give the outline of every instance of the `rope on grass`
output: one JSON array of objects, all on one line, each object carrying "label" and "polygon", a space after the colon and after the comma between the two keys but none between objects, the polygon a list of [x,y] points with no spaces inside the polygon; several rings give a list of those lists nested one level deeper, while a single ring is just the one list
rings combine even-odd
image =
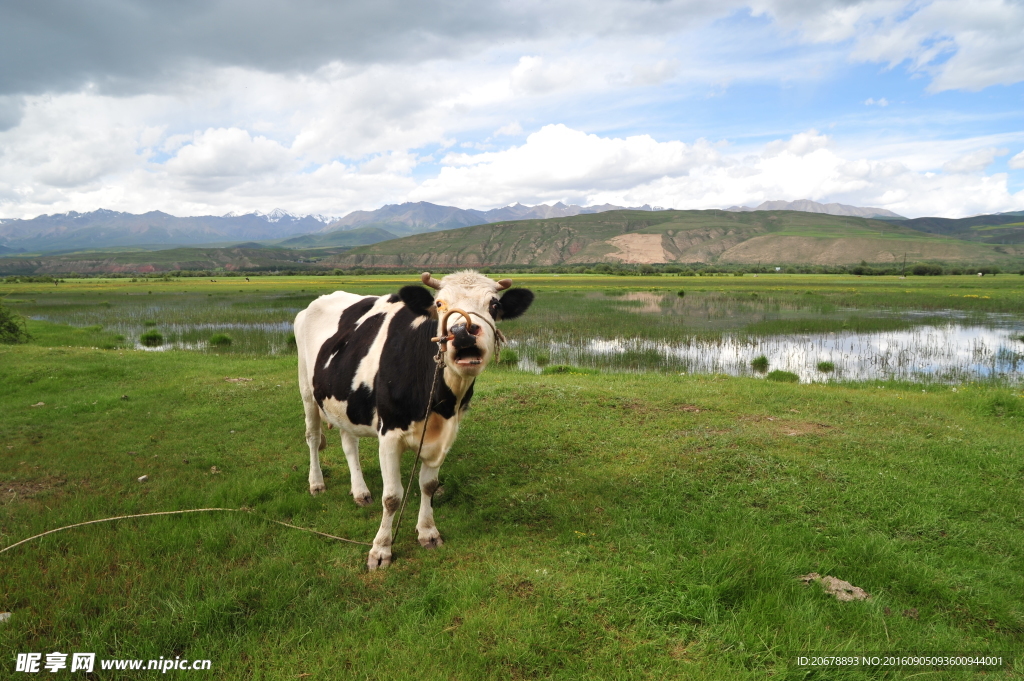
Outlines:
[{"label": "rope on grass", "polygon": [[47,535],[66,530],[89,525],[125,519],[204,512],[240,512],[247,513],[263,520],[290,528],[312,533],[321,536],[344,542],[372,547],[372,544],[339,537],[307,528],[293,525],[256,514],[249,508],[202,508],[173,511],[155,512],[120,516],[82,522],[54,529],[38,534],[1,549],[1,554],[20,545]]}]

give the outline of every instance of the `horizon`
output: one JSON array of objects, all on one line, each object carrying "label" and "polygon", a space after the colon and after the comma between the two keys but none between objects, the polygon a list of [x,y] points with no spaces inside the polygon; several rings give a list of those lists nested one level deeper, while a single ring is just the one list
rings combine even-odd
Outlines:
[{"label": "horizon", "polygon": [[802,4],[796,0],[734,0],[709,6],[695,0],[637,3],[623,0],[456,7],[444,2],[373,6],[305,0],[298,4],[272,1],[243,16],[245,31],[238,32],[239,10],[230,0],[216,0],[190,12],[131,0],[101,7],[70,6],[57,18],[38,5],[0,9],[0,219],[107,210],[139,214],[155,210],[181,217],[284,210],[292,214],[340,216],[393,204],[422,202],[485,211],[514,204],[669,206],[682,211],[800,200],[886,209],[907,217],[958,217],[1024,210],[1024,5],[998,0],[965,5],[947,0]]}]

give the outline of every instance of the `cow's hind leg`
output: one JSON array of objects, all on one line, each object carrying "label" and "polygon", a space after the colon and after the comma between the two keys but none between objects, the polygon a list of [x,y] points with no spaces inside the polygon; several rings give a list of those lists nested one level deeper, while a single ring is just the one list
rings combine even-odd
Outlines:
[{"label": "cow's hind leg", "polygon": [[424,463],[420,470],[419,479],[421,494],[421,500],[417,525],[418,539],[421,546],[430,549],[444,545],[435,523],[432,506],[432,498],[439,486],[438,477],[439,467],[431,467]]},{"label": "cow's hind leg", "polygon": [[401,483],[400,459],[405,448],[403,440],[395,430],[379,438],[379,456],[383,482],[383,514],[379,530],[374,539],[367,561],[368,569],[372,570],[390,565],[392,557],[392,526],[394,517],[400,507],[403,494]]},{"label": "cow's hind leg", "polygon": [[310,453],[310,463],[308,479],[310,493],[314,496],[326,490],[320,463],[319,452],[326,447],[326,439],[321,430],[321,420],[319,407],[316,403],[304,400],[304,404],[306,428],[306,440]]},{"label": "cow's hind leg", "polygon": [[351,493],[356,503],[360,506],[367,506],[373,502],[372,495],[365,482],[361,468],[359,456],[359,438],[343,430],[340,435],[350,474]]}]

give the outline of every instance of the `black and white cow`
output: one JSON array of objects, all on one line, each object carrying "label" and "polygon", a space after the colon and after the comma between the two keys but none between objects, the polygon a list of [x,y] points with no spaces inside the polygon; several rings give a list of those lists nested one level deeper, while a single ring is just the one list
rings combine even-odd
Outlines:
[{"label": "black and white cow", "polygon": [[[320,426],[323,419],[339,429],[350,474],[351,494],[362,507],[373,502],[360,468],[358,437],[377,437],[383,482],[383,517],[367,561],[369,569],[390,565],[392,522],[403,496],[400,474],[400,456],[406,451],[416,449],[426,426],[419,479],[421,498],[417,528],[420,545],[431,549],[443,544],[433,518],[431,498],[438,486],[438,471],[457,434],[460,419],[472,397],[474,381],[493,357],[495,345],[494,321],[517,317],[526,311],[535,297],[528,289],[511,289],[499,297],[498,293],[511,285],[510,279],[497,282],[473,271],[460,271],[438,281],[425,272],[422,281],[437,290],[436,296],[422,286],[407,286],[391,296],[362,296],[341,291],[319,297],[295,317],[294,328],[298,351],[299,386],[304,405],[307,443],[310,451],[309,490],[314,496],[325,489],[318,453],[327,445]],[[439,335],[439,315],[456,308],[468,313],[470,320],[455,312],[449,318],[450,341],[444,355],[444,368],[434,391],[430,416],[423,421],[436,364],[437,344],[430,339]]]}]

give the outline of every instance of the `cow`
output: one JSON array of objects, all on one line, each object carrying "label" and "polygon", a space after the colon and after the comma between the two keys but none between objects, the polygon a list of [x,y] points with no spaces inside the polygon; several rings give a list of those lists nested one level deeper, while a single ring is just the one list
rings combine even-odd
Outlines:
[{"label": "cow", "polygon": [[[439,485],[438,471],[457,435],[460,419],[469,405],[476,379],[495,356],[499,334],[494,323],[521,316],[533,302],[534,294],[526,288],[509,289],[512,280],[495,281],[469,269],[450,274],[439,281],[425,271],[420,279],[437,293],[417,285],[402,287],[397,295],[365,296],[340,291],[319,297],[295,317],[294,330],[298,354],[299,385],[305,413],[306,439],[310,455],[309,490],[314,496],[326,490],[318,453],[327,445],[321,427],[322,421],[339,429],[350,476],[350,491],[357,505],[367,506],[373,501],[360,467],[358,437],[377,437],[383,484],[383,516],[366,563],[371,571],[391,564],[392,523],[403,497],[400,475],[400,457],[405,451],[416,450],[423,437],[419,478],[421,497],[417,526],[419,544],[428,549],[444,544],[433,519],[432,497]],[[449,326],[447,340],[441,343],[443,365],[436,362],[442,325]],[[433,395],[428,394],[437,375]]]}]

